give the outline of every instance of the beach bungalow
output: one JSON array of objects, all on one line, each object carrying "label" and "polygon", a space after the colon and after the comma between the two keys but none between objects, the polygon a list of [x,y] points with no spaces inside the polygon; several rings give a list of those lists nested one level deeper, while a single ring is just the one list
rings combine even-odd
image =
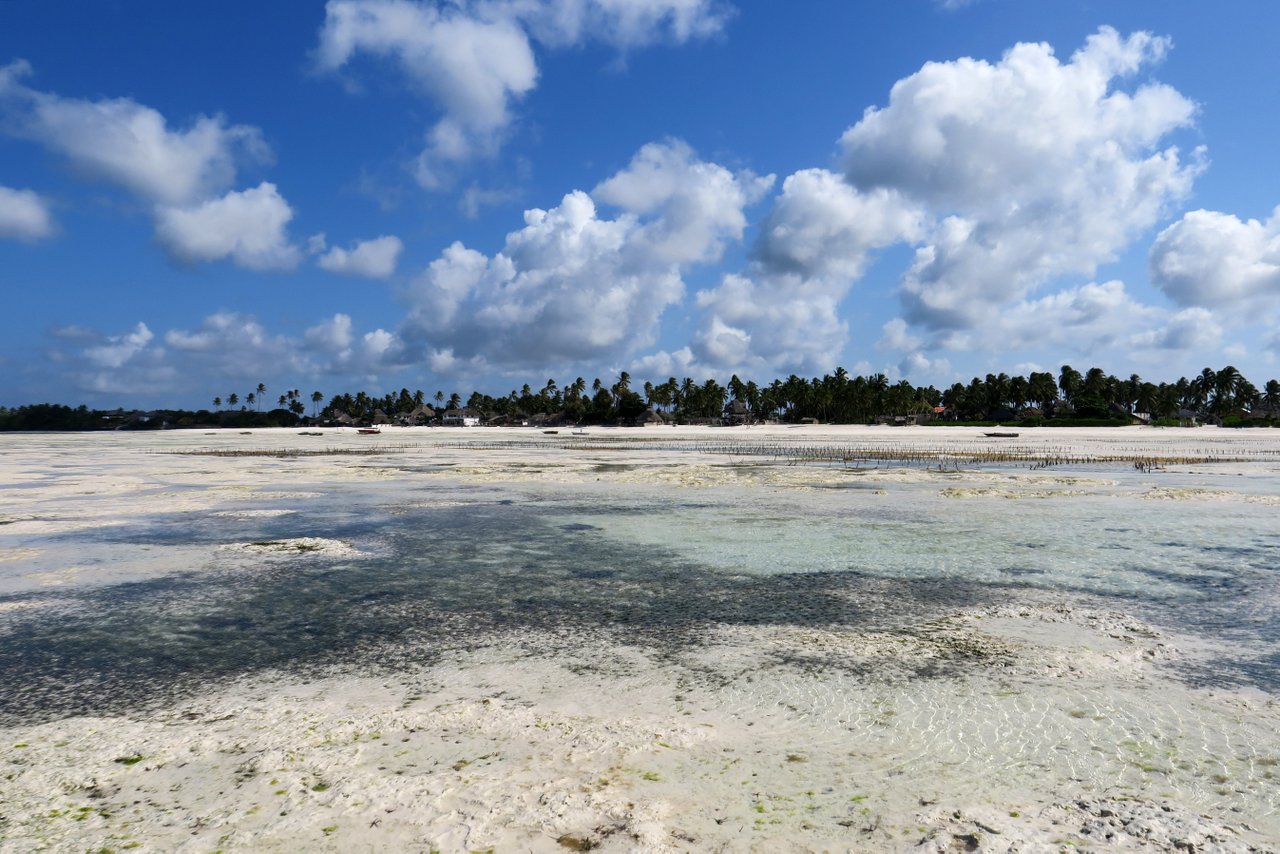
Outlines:
[{"label": "beach bungalow", "polygon": [[397,419],[399,423],[407,425],[420,425],[427,424],[434,420],[436,416],[436,412],[434,408],[424,403],[417,406],[408,412],[400,414]]},{"label": "beach bungalow", "polygon": [[726,405],[723,412],[723,423],[727,426],[739,426],[751,423],[752,419],[752,413],[746,402],[739,399],[735,398]]},{"label": "beach bungalow", "polygon": [[466,408],[462,409],[456,409],[446,410],[442,418],[442,424],[445,426],[464,427],[472,427],[481,425],[481,418],[480,413],[471,409]]},{"label": "beach bungalow", "polygon": [[667,418],[665,414],[657,411],[651,407],[635,418],[635,422],[636,426],[648,427],[649,426],[661,426],[667,424]]},{"label": "beach bungalow", "polygon": [[1196,427],[1206,425],[1221,426],[1221,419],[1211,414],[1197,411],[1192,409],[1183,408],[1178,410],[1176,417],[1180,426],[1189,427]]}]

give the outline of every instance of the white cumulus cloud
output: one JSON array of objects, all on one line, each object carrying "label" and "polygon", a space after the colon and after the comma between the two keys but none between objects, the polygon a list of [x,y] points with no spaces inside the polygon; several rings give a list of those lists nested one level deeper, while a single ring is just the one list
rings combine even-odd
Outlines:
[{"label": "white cumulus cloud", "polygon": [[720,259],[726,241],[739,241],[747,224],[744,208],[758,200],[773,184],[774,176],[756,176],[749,172],[735,174],[720,165],[699,160],[687,143],[677,140],[644,145],[626,168],[598,185],[590,194],[596,199],[638,216],[659,214],[641,225],[633,240],[634,250],[648,262],[655,260],[676,263],[712,262]]},{"label": "white cumulus cloud", "polygon": [[661,42],[680,43],[711,36],[721,31],[732,14],[731,7],[717,0],[515,0],[506,5],[525,25],[535,39],[549,46],[563,46],[595,41],[626,50]]},{"label": "white cumulus cloud", "polygon": [[1090,274],[1153,224],[1171,204],[1185,197],[1202,166],[1198,157],[1184,163],[1175,146],[1158,147],[1169,134],[1192,123],[1196,105],[1168,85],[1148,82],[1126,92],[1118,82],[1161,60],[1169,41],[1141,32],[1125,37],[1103,27],[1064,64],[1047,44],[1017,44],[995,63],[972,59],[930,63],[893,86],[887,107],[869,109],[840,139],[846,178],[862,191],[891,190],[925,206],[937,223],[904,278],[902,293],[908,320],[935,330],[961,330],[977,324],[1000,305],[1023,298],[1033,288],[1060,274]]},{"label": "white cumulus cloud", "polygon": [[338,313],[331,318],[305,330],[303,340],[307,349],[318,352],[328,353],[345,358],[349,353],[352,341],[352,321],[349,315]]},{"label": "white cumulus cloud", "polygon": [[782,193],[763,222],[754,255],[764,268],[781,273],[794,273],[807,277],[834,276],[853,279],[862,275],[870,251],[902,241],[918,239],[922,232],[922,210],[918,205],[902,197],[896,190],[877,188],[865,193],[858,190],[834,173],[820,169],[808,169],[789,175],[784,182]]},{"label": "white cumulus cloud", "polygon": [[394,274],[399,255],[403,249],[403,242],[396,236],[382,236],[370,240],[360,241],[350,250],[334,247],[318,259],[317,263],[321,268],[334,273],[372,278],[387,278]]},{"label": "white cumulus cloud", "polygon": [[147,347],[154,336],[145,323],[139,322],[132,331],[118,336],[112,336],[100,343],[85,349],[85,356],[93,365],[103,368],[119,368]]},{"label": "white cumulus cloud", "polygon": [[64,97],[28,87],[21,80],[32,72],[29,64],[21,60],[0,69],[0,108],[10,133],[39,142],[67,159],[74,169],[88,177],[119,185],[149,201],[172,205],[189,203],[229,188],[234,180],[238,158],[260,162],[270,159],[270,152],[257,128],[229,124],[220,116],[199,116],[186,129],[171,129],[162,114],[128,98],[89,100]]},{"label": "white cumulus cloud", "polygon": [[[661,314],[684,296],[683,270],[719,258],[728,243],[739,240],[746,225],[745,209],[772,181],[700,160],[679,140],[645,146],[625,169],[600,184],[590,195],[580,190],[567,194],[555,208],[527,210],[524,227],[507,235],[503,250],[490,257],[455,242],[425,269],[408,291],[411,313],[401,337],[440,364],[474,368],[478,357],[499,370],[591,364],[608,360],[618,364],[655,339]],[[621,210],[616,217],[602,216],[592,195]]]},{"label": "white cumulus cloud", "polygon": [[28,241],[35,241],[52,236],[54,229],[54,223],[47,201],[33,191],[0,186],[0,237]]},{"label": "white cumulus cloud", "polygon": [[838,316],[838,307],[855,281],[862,275],[874,250],[921,235],[921,208],[894,191],[881,188],[862,193],[838,175],[818,168],[794,173],[783,182],[782,191],[761,224],[752,253],[752,262],[745,273],[726,275],[718,287],[697,293],[697,305],[702,311],[702,323],[690,346],[700,371],[733,371],[741,374],[825,370],[845,346],[849,325]]},{"label": "white cumulus cloud", "polygon": [[274,185],[264,181],[257,187],[242,191],[230,191],[221,197],[189,207],[159,207],[156,213],[156,239],[177,259],[190,262],[228,259],[245,268],[262,271],[292,270],[301,260],[301,251],[289,242],[285,228],[293,216],[293,211]]},{"label": "white cumulus cloud", "polygon": [[700,369],[749,375],[781,371],[799,372],[828,367],[845,343],[849,325],[838,316],[837,305],[849,286],[845,279],[807,278],[796,274],[755,271],[758,276],[726,275],[718,287],[697,292],[697,302],[705,318],[691,345]]},{"label": "white cumulus cloud", "polygon": [[32,73],[29,64],[20,60],[0,69],[0,127],[19,137],[33,140],[65,158],[77,174],[124,188],[153,207],[157,241],[175,257],[187,261],[228,260],[254,270],[286,270],[297,266],[300,251],[289,243],[284,228],[294,213],[274,185],[266,182],[245,191],[230,191],[242,162],[266,163],[272,156],[258,128],[228,124],[222,116],[199,116],[187,128],[171,128],[162,113],[127,98],[90,100],[71,98],[29,87],[22,81]]},{"label": "white cumulus cloud", "polygon": [[627,49],[659,41],[681,42],[715,33],[726,18],[720,4],[704,0],[515,0],[484,2],[429,3],[416,0],[329,0],[315,55],[319,68],[337,72],[363,53],[391,61],[416,89],[440,107],[441,117],[425,132],[425,145],[415,164],[415,175],[423,187],[436,190],[448,184],[460,163],[495,154],[513,120],[512,105],[537,86],[538,72],[533,40],[555,48],[595,40]]},{"label": "white cumulus cloud", "polygon": [[1280,207],[1265,223],[1252,218],[1244,222],[1234,215],[1206,210],[1191,211],[1158,234],[1150,252],[1149,263],[1152,282],[1179,305],[1247,313],[1280,304]]},{"label": "white cumulus cloud", "polygon": [[1172,316],[1161,326],[1135,335],[1129,343],[1134,348],[1182,351],[1188,353],[1201,353],[1209,351],[1220,343],[1223,335],[1223,328],[1211,312],[1202,308],[1193,307],[1181,310]]},{"label": "white cumulus cloud", "polygon": [[531,45],[523,29],[508,15],[490,16],[462,5],[437,5],[406,0],[329,0],[316,57],[321,68],[336,72],[361,52],[393,60],[416,87],[441,106],[444,116],[426,133],[427,143],[418,163],[418,180],[428,188],[438,187],[445,179],[449,165],[478,155],[493,154],[510,119],[510,102],[535,87],[538,72]]},{"label": "white cumulus cloud", "polygon": [[1104,349],[1130,340],[1166,319],[1169,312],[1135,300],[1121,281],[1113,280],[1102,283],[1089,283],[1064,289],[1039,298],[1021,301],[1006,306],[977,328],[971,346],[985,350],[991,341],[998,341],[1000,346],[1015,349],[1053,347],[1087,353]]},{"label": "white cumulus cloud", "polygon": [[483,263],[467,249],[453,247],[445,264],[430,266],[418,288],[416,317],[431,334],[431,341],[444,344],[462,359],[480,352],[494,365],[514,369],[527,365],[588,361],[647,342],[654,336],[659,313],[683,294],[683,284],[675,265],[661,262],[627,268],[627,248],[639,229],[635,218],[601,219],[588,194],[575,190],[553,209],[526,211],[526,227],[508,235],[504,251]]},{"label": "white cumulus cloud", "polygon": [[172,389],[179,373],[166,360],[166,349],[159,345],[154,334],[144,322],[138,322],[131,330],[115,335],[104,334],[92,329],[77,327],[55,330],[55,336],[79,345],[79,351],[68,353],[56,348],[50,354],[54,362],[65,366],[73,383],[82,391],[98,394],[130,394]]},{"label": "white cumulus cloud", "polygon": [[882,328],[882,337],[875,345],[877,349],[888,351],[906,351],[915,350],[921,346],[922,340],[910,334],[906,321],[900,318],[893,318],[885,323]]},{"label": "white cumulus cloud", "polygon": [[390,333],[379,329],[357,336],[350,316],[340,313],[307,329],[297,338],[270,332],[255,316],[234,312],[218,312],[204,318],[199,327],[191,331],[176,329],[165,332],[164,341],[175,356],[174,363],[193,376],[216,376],[225,381],[241,382],[258,379],[265,365],[270,365],[272,373],[288,373],[312,376],[342,374],[369,377],[387,365],[384,358],[395,343]]}]

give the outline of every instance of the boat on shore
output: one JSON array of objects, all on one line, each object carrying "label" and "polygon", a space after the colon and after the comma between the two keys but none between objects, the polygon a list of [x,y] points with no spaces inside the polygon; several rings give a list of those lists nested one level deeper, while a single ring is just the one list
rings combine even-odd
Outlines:
[{"label": "boat on shore", "polygon": [[359,427],[356,432],[360,434],[380,434],[381,432],[380,428],[374,427]]},{"label": "boat on shore", "polygon": [[983,435],[990,438],[1017,438],[1020,434],[1016,432],[985,432]]}]

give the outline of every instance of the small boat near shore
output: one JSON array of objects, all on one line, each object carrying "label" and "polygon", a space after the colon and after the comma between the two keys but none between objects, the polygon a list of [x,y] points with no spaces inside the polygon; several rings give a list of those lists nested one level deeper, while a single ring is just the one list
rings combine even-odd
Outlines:
[{"label": "small boat near shore", "polygon": [[544,430],[542,431],[544,434],[551,435],[557,435],[559,431],[557,430]]},{"label": "small boat near shore", "polygon": [[1017,438],[1020,434],[1016,432],[985,432],[983,435],[990,438]]},{"label": "small boat near shore", "polygon": [[380,428],[374,427],[362,427],[357,429],[356,433],[363,434],[380,434],[381,432]]}]

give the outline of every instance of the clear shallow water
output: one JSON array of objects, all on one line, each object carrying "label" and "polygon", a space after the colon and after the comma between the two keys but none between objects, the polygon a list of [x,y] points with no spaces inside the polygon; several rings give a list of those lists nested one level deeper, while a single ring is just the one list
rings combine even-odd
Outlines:
[{"label": "clear shallow water", "polygon": [[[348,541],[366,556],[264,559],[221,553],[152,581],[0,596],[0,607],[37,599],[57,605],[0,612],[0,721],[122,711],[159,704],[216,682],[266,669],[320,672],[413,666],[525,631],[563,633],[565,650],[579,650],[583,637],[598,635],[678,657],[720,626],[812,626],[909,632],[932,617],[968,607],[1068,595],[1084,603],[1123,611],[1170,628],[1236,644],[1240,653],[1185,668],[1182,677],[1197,684],[1248,685],[1280,692],[1280,622],[1277,617],[1280,535],[1273,531],[1274,506],[1237,500],[1144,501],[1132,483],[1056,487],[1080,494],[1017,498],[944,496],[945,482],[867,483],[865,488],[833,490],[669,489],[646,485],[552,486],[521,483],[515,497],[475,487],[425,487],[404,482],[317,487],[318,498],[240,501],[235,509],[290,509],[284,516],[230,517],[201,511],[153,514],[124,525],[47,538],[51,544],[130,550],[321,537]],[[959,656],[922,663],[911,676],[930,680],[971,665]],[[1153,482],[1171,488],[1187,479],[1166,475]]]}]

